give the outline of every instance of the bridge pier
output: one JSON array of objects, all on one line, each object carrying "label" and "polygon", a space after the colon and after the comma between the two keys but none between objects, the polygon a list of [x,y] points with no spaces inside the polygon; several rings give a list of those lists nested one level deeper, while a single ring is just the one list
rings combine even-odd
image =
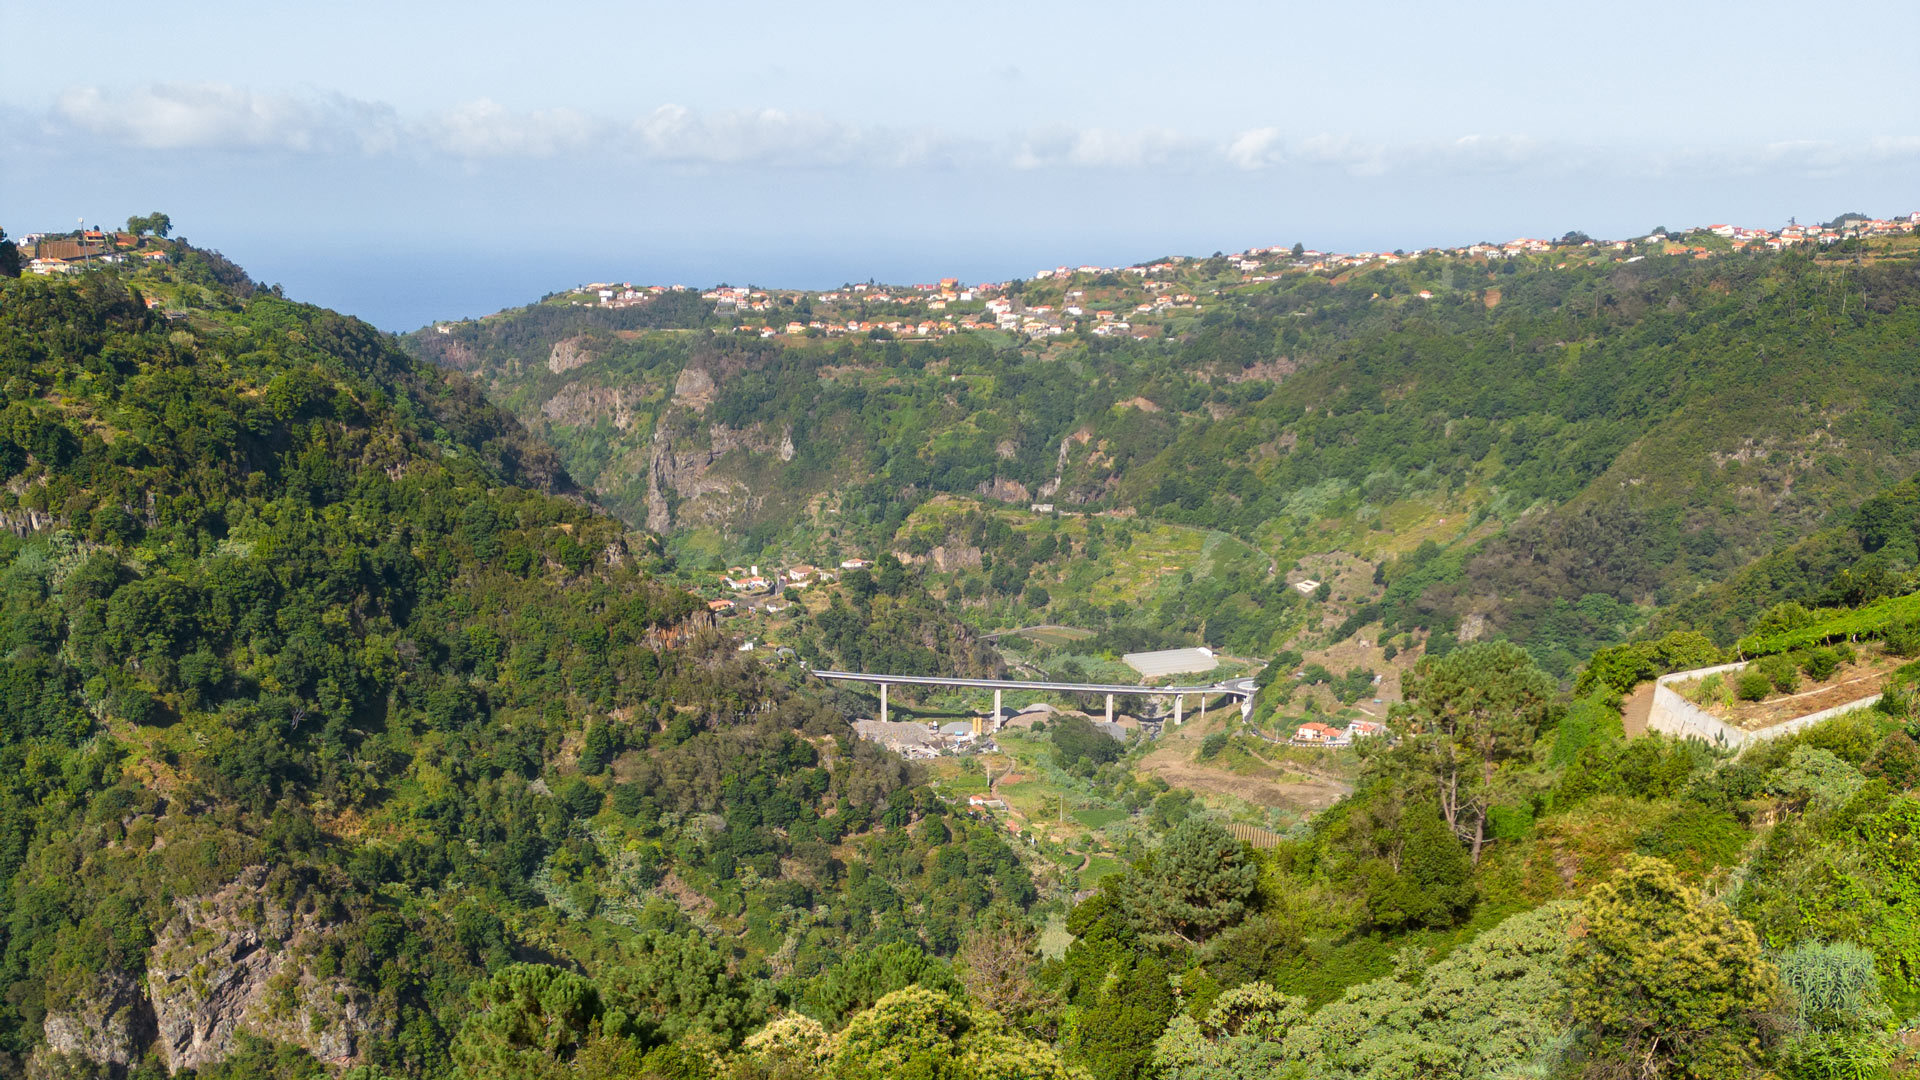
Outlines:
[{"label": "bridge pier", "polygon": [[1184,699],[1184,694],[1178,694],[1174,696],[1174,723],[1177,727],[1183,723],[1182,714]]},{"label": "bridge pier", "polygon": [[1106,722],[1110,724],[1114,722],[1115,695],[1110,693],[1106,695]]},{"label": "bridge pier", "polygon": [[1199,703],[1200,707],[1199,714],[1200,721],[1204,726],[1206,715],[1206,696],[1204,692],[1200,695]]},{"label": "bridge pier", "polygon": [[880,684],[880,719],[882,723],[888,722],[888,684],[884,682]]},{"label": "bridge pier", "polygon": [[992,721],[992,728],[997,731],[1001,727],[1002,709],[1002,691],[997,688],[994,692],[994,699]]}]

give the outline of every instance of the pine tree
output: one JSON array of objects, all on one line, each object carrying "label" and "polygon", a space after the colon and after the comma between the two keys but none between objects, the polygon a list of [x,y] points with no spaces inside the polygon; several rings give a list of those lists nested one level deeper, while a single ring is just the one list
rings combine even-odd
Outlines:
[{"label": "pine tree", "polygon": [[1595,888],[1584,904],[1568,959],[1573,1018],[1588,1030],[1596,1057],[1617,1062],[1639,1077],[1710,1080],[1745,1076],[1758,1053],[1757,1019],[1777,997],[1777,974],[1764,958],[1754,928],[1683,882],[1666,861],[1631,855],[1621,873]]},{"label": "pine tree", "polygon": [[1209,820],[1194,818],[1182,823],[1169,835],[1160,849],[1116,882],[1115,903],[1131,925],[1147,939],[1168,943],[1199,944],[1245,918],[1257,883],[1258,871],[1246,858],[1243,845],[1221,826]]},{"label": "pine tree", "polygon": [[1540,670],[1522,648],[1506,641],[1471,645],[1442,657],[1423,660],[1405,683],[1405,696],[1418,707],[1415,715],[1422,730],[1418,742],[1428,761],[1438,788],[1441,813],[1451,830],[1469,843],[1472,859],[1477,864],[1487,841],[1487,818],[1495,800],[1497,775],[1501,765],[1530,751],[1555,688],[1552,678]]}]

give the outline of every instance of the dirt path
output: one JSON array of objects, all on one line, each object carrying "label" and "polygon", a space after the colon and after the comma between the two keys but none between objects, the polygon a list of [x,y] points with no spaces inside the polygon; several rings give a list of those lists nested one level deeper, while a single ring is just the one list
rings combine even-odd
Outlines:
[{"label": "dirt path", "polygon": [[[1011,767],[997,776],[989,772],[989,798],[1000,798],[997,789],[1000,782],[1009,776],[1014,775],[1017,770]],[[1010,816],[1017,818],[1024,823],[1030,820],[1009,801],[1001,800],[1005,806]]]},{"label": "dirt path", "polygon": [[[1038,624],[993,632],[981,635],[981,639],[989,641],[997,639],[1003,636],[1015,635],[1034,630],[1056,630],[1083,631],[1084,628],[1068,626],[1061,624]],[[1093,633],[1088,631],[1090,637]]]}]

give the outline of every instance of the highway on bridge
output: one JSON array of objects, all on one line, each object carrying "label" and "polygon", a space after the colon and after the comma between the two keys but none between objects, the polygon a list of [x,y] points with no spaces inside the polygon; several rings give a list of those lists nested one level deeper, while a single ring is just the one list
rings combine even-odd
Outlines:
[{"label": "highway on bridge", "polygon": [[1203,708],[1206,695],[1221,695],[1240,699],[1243,714],[1250,713],[1252,699],[1257,690],[1254,678],[1237,678],[1205,685],[1169,686],[1061,682],[1038,680],[1007,680],[879,674],[813,669],[811,675],[826,680],[872,683],[880,686],[881,720],[888,720],[887,688],[891,685],[917,685],[994,690],[994,718],[996,722],[1002,714],[1001,695],[1004,690],[1042,690],[1106,695],[1107,721],[1113,721],[1114,698],[1119,695],[1171,696],[1175,698],[1175,724],[1180,723],[1185,696],[1200,694]]}]

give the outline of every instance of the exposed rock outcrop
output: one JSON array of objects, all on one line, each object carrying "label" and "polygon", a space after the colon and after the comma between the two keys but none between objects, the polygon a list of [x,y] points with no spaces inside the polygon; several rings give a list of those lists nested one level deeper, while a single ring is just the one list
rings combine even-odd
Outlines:
[{"label": "exposed rock outcrop", "polygon": [[1237,383],[1249,381],[1268,381],[1277,382],[1297,371],[1300,365],[1292,358],[1283,356],[1259,361],[1238,371],[1227,370],[1221,373],[1227,383]]},{"label": "exposed rock outcrop", "polygon": [[560,339],[552,345],[546,365],[550,371],[557,374],[567,372],[590,362],[595,357],[585,346],[585,339],[581,337]]},{"label": "exposed rock outcrop", "polygon": [[704,368],[689,365],[682,370],[677,378],[673,394],[673,403],[702,413],[717,397],[717,386],[712,376]]},{"label": "exposed rock outcrop", "polygon": [[302,962],[325,931],[314,914],[297,914],[262,894],[268,868],[256,866],[246,869],[237,880],[212,895],[178,900],[174,917],[162,927],[149,954],[148,989],[160,1054],[170,1071],[203,1066],[227,1057],[241,1031],[303,1047],[324,1063],[341,1067],[356,1062],[377,1025],[368,995],[340,978],[318,978]]},{"label": "exposed rock outcrop", "polygon": [[996,477],[992,481],[981,483],[976,489],[979,494],[1002,502],[1019,503],[1031,502],[1033,497],[1030,488],[1019,482],[1005,477]]},{"label": "exposed rock outcrop", "polygon": [[121,1076],[153,1039],[155,1025],[153,1012],[137,980],[122,971],[111,970],[99,973],[92,991],[66,1009],[49,1010],[42,1023],[44,1042],[29,1063],[29,1077],[53,1077],[78,1074],[67,1063],[87,1062],[111,1076]]},{"label": "exposed rock outcrop", "polygon": [[598,386],[582,383],[569,383],[540,406],[541,414],[553,422],[568,426],[590,426],[603,416],[609,418],[615,427],[622,432],[630,430],[634,423],[633,405],[645,399],[645,389]]},{"label": "exposed rock outcrop", "polygon": [[979,569],[982,564],[982,552],[980,548],[971,545],[957,544],[952,546],[942,545],[934,547],[929,554],[937,569],[942,572],[946,572],[958,569]]},{"label": "exposed rock outcrop", "polygon": [[16,535],[23,536],[36,532],[63,527],[66,523],[65,518],[33,509],[17,509],[15,510],[0,510],[0,527],[12,532]]},{"label": "exposed rock outcrop", "polygon": [[647,529],[663,534],[677,523],[728,524],[759,507],[763,498],[738,479],[711,473],[714,465],[735,449],[758,455],[777,455],[782,462],[791,461],[797,452],[788,426],[776,441],[761,423],[739,428],[713,423],[704,430],[705,447],[700,446],[702,432],[697,428],[689,429],[683,414],[676,423],[664,420],[655,433],[647,487]]}]

